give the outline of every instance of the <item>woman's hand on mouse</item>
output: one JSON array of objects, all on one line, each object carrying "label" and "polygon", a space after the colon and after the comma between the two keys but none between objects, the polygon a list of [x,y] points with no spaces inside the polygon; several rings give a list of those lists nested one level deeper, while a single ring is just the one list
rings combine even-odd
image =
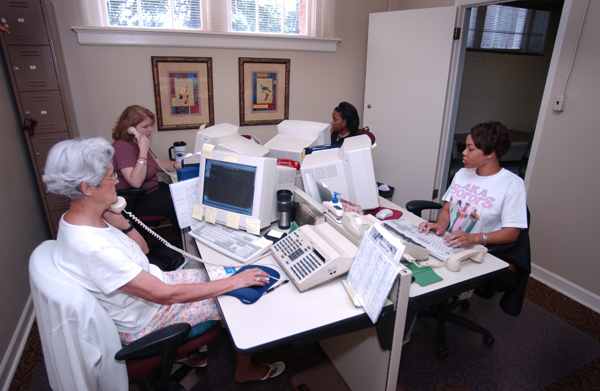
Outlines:
[{"label": "woman's hand on mouse", "polygon": [[237,284],[235,289],[242,288],[252,286],[263,286],[270,282],[270,277],[268,273],[259,268],[251,268],[243,271],[229,278],[234,279],[234,284]]}]

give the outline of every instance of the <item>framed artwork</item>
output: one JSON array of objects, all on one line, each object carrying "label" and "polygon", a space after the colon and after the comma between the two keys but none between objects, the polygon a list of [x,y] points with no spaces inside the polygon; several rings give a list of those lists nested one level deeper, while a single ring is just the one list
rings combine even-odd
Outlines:
[{"label": "framed artwork", "polygon": [[289,118],[289,85],[290,59],[239,58],[240,108],[240,125],[251,125],[278,124],[283,120]]},{"label": "framed artwork", "polygon": [[151,56],[156,109],[157,127],[159,131],[168,130],[198,129],[201,124],[214,125],[214,117],[212,73],[212,57],[159,57]]}]

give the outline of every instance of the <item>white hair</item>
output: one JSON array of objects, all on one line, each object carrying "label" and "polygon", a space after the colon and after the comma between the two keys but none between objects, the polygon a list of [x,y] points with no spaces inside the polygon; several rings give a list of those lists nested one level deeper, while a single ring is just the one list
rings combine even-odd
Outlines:
[{"label": "white hair", "polygon": [[50,149],[42,178],[49,192],[67,197],[71,200],[76,200],[82,198],[81,186],[84,182],[96,187],[100,185],[112,163],[114,150],[107,140],[99,138],[65,140],[56,144]]}]

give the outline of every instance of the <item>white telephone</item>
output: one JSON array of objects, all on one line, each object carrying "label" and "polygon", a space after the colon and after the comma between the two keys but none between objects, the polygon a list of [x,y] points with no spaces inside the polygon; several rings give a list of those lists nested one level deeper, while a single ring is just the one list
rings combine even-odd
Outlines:
[{"label": "white telephone", "polygon": [[130,126],[127,130],[129,134],[133,135],[137,137],[141,136],[140,135],[139,132],[134,128],[136,127]]},{"label": "white telephone", "polygon": [[275,258],[301,293],[313,287],[344,275],[349,271],[358,250],[356,246],[328,223],[324,223],[317,225],[303,225],[273,245],[271,249]]},{"label": "white telephone", "polygon": [[[126,206],[126,200],[122,197],[119,196],[116,202],[107,209],[114,213],[124,213],[128,216],[154,237],[162,243],[167,247],[186,257],[194,260],[198,262],[213,265],[227,267],[240,267],[239,263],[230,265],[226,265],[222,263],[212,263],[204,260],[192,254],[190,254],[174,246],[155,232],[141,221],[134,215],[130,212],[124,209]],[[262,258],[260,257],[254,261],[255,262],[260,259]],[[246,264],[250,264],[254,262],[250,262]]]},{"label": "white telephone", "polygon": [[486,246],[480,245],[476,245],[471,248],[465,250],[451,256],[445,262],[441,261],[429,261],[414,263],[419,267],[425,267],[430,266],[435,268],[438,267],[446,266],[447,269],[453,272],[458,272],[461,268],[462,262],[471,259],[476,262],[482,263],[485,255],[488,251]]}]

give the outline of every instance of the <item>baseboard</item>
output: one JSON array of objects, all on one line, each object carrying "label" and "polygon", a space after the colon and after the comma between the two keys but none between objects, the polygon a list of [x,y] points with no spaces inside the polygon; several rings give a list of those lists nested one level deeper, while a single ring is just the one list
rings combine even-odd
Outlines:
[{"label": "baseboard", "polygon": [[600,313],[600,296],[588,291],[557,275],[539,266],[532,264],[532,270],[531,277],[541,282],[555,290],[598,313]]},{"label": "baseboard", "polygon": [[20,319],[17,327],[14,333],[9,346],[0,366],[0,390],[4,391],[8,391],[17,368],[35,318],[31,295],[30,295]]}]

